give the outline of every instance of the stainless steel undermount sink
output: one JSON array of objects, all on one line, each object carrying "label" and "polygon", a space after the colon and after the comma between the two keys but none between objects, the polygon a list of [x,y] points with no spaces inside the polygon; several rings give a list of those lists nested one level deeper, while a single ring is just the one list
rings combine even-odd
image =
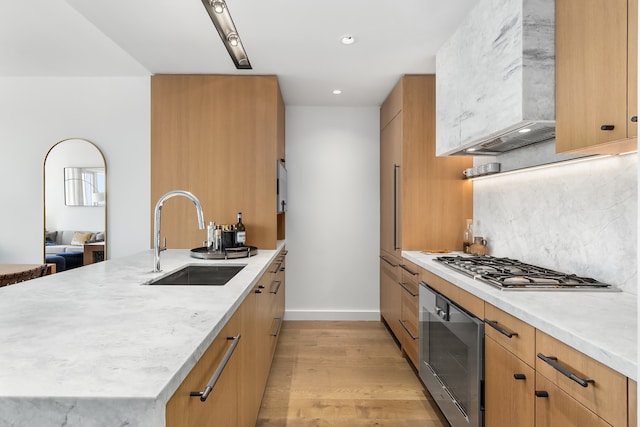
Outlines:
[{"label": "stainless steel undermount sink", "polygon": [[150,281],[148,285],[209,286],[222,286],[229,282],[237,273],[245,267],[244,265],[188,265],[166,276]]}]

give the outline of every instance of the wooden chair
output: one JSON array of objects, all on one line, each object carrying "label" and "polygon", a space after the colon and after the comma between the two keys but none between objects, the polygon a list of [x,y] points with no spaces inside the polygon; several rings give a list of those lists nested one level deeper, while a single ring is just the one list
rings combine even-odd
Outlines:
[{"label": "wooden chair", "polygon": [[46,263],[35,268],[16,273],[12,273],[8,274],[0,275],[0,287],[17,283],[36,278],[44,276],[46,272],[47,267]]}]

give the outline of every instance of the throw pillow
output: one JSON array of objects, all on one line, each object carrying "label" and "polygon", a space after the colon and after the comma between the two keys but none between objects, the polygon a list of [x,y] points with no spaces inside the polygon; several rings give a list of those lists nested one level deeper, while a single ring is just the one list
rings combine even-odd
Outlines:
[{"label": "throw pillow", "polygon": [[57,235],[57,231],[45,231],[45,241],[51,243],[55,243]]},{"label": "throw pillow", "polygon": [[71,245],[83,245],[88,241],[90,240],[93,234],[93,233],[89,232],[85,233],[83,232],[79,232],[75,231],[71,243]]}]

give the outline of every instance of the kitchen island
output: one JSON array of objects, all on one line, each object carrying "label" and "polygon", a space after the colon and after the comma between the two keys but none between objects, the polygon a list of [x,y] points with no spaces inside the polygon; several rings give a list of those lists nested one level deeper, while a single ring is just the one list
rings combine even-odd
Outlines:
[{"label": "kitchen island", "polygon": [[[285,244],[279,241],[277,250],[260,250],[255,257],[223,261],[209,261],[190,258],[188,250],[168,250],[161,254],[163,273],[152,273],[153,251],[148,251],[128,257],[112,260],[6,287],[0,289],[0,414],[0,426],[126,426],[154,427],[165,426],[165,406],[173,394]],[[148,286],[148,282],[187,265],[204,263],[246,266],[224,286]]]},{"label": "kitchen island", "polygon": [[636,381],[638,376],[637,349],[637,295],[621,292],[559,291],[502,291],[487,284],[476,280],[435,261],[440,254],[429,254],[417,251],[403,251],[403,257],[421,267],[458,287],[583,353],[610,368]]}]

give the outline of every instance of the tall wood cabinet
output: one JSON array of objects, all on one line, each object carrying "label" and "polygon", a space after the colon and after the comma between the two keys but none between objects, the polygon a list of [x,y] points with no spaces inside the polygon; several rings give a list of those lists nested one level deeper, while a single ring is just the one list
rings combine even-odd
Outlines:
[{"label": "tall wood cabinet", "polygon": [[[284,132],[285,109],[276,76],[190,75],[154,75],[151,80],[151,207],[166,192],[178,189],[190,191],[202,202],[206,222],[214,221],[218,224],[236,224],[236,212],[242,212],[247,231],[247,244],[266,249],[276,249],[278,239],[284,239],[284,215],[276,212],[277,159],[284,158],[285,137]],[[192,248],[201,246],[206,237],[206,230],[198,230],[194,205],[186,198],[172,198],[163,206],[161,230],[170,248]]]},{"label": "tall wood cabinet", "polygon": [[556,152],[573,152],[589,154],[613,154],[636,150],[637,146],[637,120],[638,0],[556,0]]},{"label": "tall wood cabinet", "polygon": [[[418,349],[416,337],[411,335],[417,324],[417,312],[412,305],[413,299],[405,287],[401,286],[404,262],[401,255],[402,250],[417,250],[436,249],[461,250],[465,219],[472,218],[472,182],[462,180],[462,171],[472,165],[472,159],[463,157],[435,157],[435,75],[406,75],[401,78],[381,107],[380,116],[380,282],[380,297],[381,317],[389,326],[400,343],[407,343],[412,348]],[[409,348],[408,355],[417,353]]]}]

